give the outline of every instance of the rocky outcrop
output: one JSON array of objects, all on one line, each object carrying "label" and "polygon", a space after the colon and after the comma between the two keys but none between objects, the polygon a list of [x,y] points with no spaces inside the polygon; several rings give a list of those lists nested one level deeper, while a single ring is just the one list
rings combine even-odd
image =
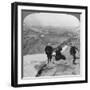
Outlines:
[{"label": "rocky outcrop", "polygon": [[57,64],[53,63],[55,64],[51,63],[50,64],[46,64],[40,65],[38,71],[36,75],[36,77],[47,76],[55,76],[68,75],[79,75],[80,74],[80,70],[79,72],[80,68],[79,70],[80,66],[78,62],[76,65],[65,63],[59,63]]}]

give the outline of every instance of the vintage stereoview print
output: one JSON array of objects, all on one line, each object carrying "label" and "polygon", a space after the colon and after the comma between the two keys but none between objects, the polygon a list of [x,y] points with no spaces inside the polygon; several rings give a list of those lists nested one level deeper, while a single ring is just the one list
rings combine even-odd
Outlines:
[{"label": "vintage stereoview print", "polygon": [[11,70],[12,68],[11,76],[12,86],[16,87],[17,86],[27,86],[46,85],[62,84],[75,83],[80,83],[87,82],[87,7],[81,6],[75,6],[61,5],[45,4],[25,3],[23,3],[17,2],[12,4],[12,62],[11,66],[12,64]]},{"label": "vintage stereoview print", "polygon": [[53,76],[72,75],[80,75],[80,13],[67,13],[63,12],[57,13],[37,12],[28,10],[23,10],[22,13],[22,34],[23,32],[22,38],[23,38],[22,42],[22,46],[23,64],[23,77],[38,77],[49,76]]}]

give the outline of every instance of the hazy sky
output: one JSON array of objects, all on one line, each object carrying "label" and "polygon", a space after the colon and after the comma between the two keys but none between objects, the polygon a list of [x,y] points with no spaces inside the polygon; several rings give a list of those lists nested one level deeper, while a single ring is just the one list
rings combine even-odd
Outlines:
[{"label": "hazy sky", "polygon": [[40,32],[40,28],[38,27],[42,27],[45,28],[49,26],[54,28],[55,27],[60,28],[56,30],[58,31],[56,32],[61,32],[61,30],[72,31],[77,31],[77,27],[78,29],[80,25],[80,14],[78,13],[72,13],[68,12],[70,13],[63,12],[61,13],[62,12],[58,13],[54,12],[56,13],[47,12],[33,11],[28,11],[30,10],[26,11],[24,11],[26,10],[22,11],[22,20],[24,27],[23,31],[24,30],[27,30],[33,28],[34,30],[38,29]]},{"label": "hazy sky", "polygon": [[80,22],[79,21],[75,16],[68,14],[63,14],[59,13],[61,14],[53,13],[32,13],[34,14],[30,14],[25,17],[23,21],[23,25],[24,23],[25,27],[29,27],[29,28],[33,26],[34,27],[49,27],[47,26],[62,28],[66,28],[64,27],[69,28],[74,28],[72,27],[76,28],[74,27],[79,27]]},{"label": "hazy sky", "polygon": [[[40,13],[40,12],[44,12],[45,13],[44,11],[31,11],[31,10],[22,10],[22,18],[24,20],[24,19],[28,15],[33,13]],[[78,18],[80,20],[80,13],[73,13],[71,12],[71,13],[67,13],[67,12],[59,12],[58,14],[61,13],[63,14],[64,13],[72,15]],[[48,12],[49,14],[50,12]],[[51,13],[53,13],[51,12]],[[47,12],[46,12],[47,13]]]}]

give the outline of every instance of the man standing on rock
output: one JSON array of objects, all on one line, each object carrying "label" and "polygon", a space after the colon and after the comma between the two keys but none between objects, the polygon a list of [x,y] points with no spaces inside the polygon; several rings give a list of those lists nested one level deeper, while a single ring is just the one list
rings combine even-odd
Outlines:
[{"label": "man standing on rock", "polygon": [[70,51],[70,53],[73,57],[73,64],[77,64],[75,62],[77,58],[76,55],[76,51],[78,50],[75,46],[71,46]]},{"label": "man standing on rock", "polygon": [[48,60],[48,63],[51,62],[52,57],[53,49],[50,45],[47,45],[45,48],[45,52],[47,56]]}]

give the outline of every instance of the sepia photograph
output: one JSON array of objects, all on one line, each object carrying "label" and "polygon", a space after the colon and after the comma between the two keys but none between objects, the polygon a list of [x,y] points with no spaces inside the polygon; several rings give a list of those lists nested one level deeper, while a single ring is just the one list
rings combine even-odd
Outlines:
[{"label": "sepia photograph", "polygon": [[53,4],[47,4],[19,3],[13,3],[12,6],[12,16],[13,20],[12,21],[16,27],[12,26],[13,32],[15,32],[16,33],[12,35],[15,42],[16,43],[11,46],[14,48],[13,51],[15,50],[15,56],[16,56],[12,61],[12,71],[15,71],[15,73],[12,73],[12,86],[28,86],[47,85],[51,85],[56,83],[58,84],[87,82],[87,73],[85,73],[87,70],[86,63],[87,65],[87,49],[84,48],[87,47],[87,32],[87,16],[86,18],[87,11],[87,7],[81,6],[68,6],[58,5],[54,6]]}]

